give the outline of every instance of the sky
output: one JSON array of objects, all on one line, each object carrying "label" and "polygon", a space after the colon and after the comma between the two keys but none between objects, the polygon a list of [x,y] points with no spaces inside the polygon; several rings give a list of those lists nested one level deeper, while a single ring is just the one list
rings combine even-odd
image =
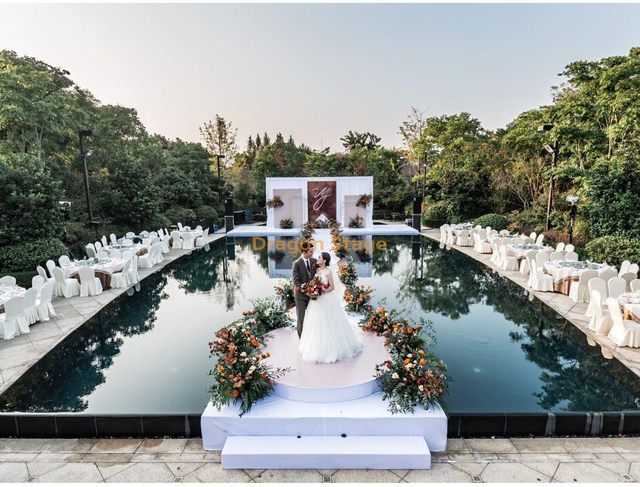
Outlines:
[{"label": "sky", "polygon": [[414,105],[428,117],[467,111],[489,129],[502,128],[521,112],[551,103],[551,87],[563,81],[558,75],[569,62],[627,54],[632,46],[640,46],[640,5],[554,4],[442,4],[207,5],[203,4],[11,5],[0,5],[0,49],[10,49],[68,70],[72,79],[106,104],[117,104],[135,108],[149,132],[190,141],[200,141],[199,125],[218,114],[235,123],[242,147],[250,134],[269,132],[272,137],[279,132],[311,147],[341,149],[340,137],[350,130],[376,133],[388,147],[403,145],[397,129]]}]

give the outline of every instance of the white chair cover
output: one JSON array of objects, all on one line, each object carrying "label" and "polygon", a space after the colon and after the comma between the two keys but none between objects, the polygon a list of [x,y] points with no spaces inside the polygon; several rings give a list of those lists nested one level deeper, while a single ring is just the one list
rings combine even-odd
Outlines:
[{"label": "white chair cover", "polygon": [[24,298],[24,313],[26,320],[28,324],[25,329],[20,329],[20,333],[29,333],[29,325],[36,323],[38,320],[38,315],[36,307],[36,302],[38,293],[38,289],[32,287],[25,292],[23,296]]},{"label": "white chair cover", "polygon": [[24,315],[24,298],[19,296],[7,300],[4,305],[6,313],[0,314],[0,330],[1,338],[6,340],[13,339],[19,332],[20,328],[26,324],[27,331],[28,333],[28,324],[25,316]]},{"label": "white chair cover", "polygon": [[[209,228],[208,228],[204,230],[203,235],[197,238],[195,243],[196,247],[203,247],[207,244],[209,231]],[[469,238],[467,242],[470,242]],[[467,245],[464,246],[468,246],[468,243]]]},{"label": "white chair cover", "polygon": [[542,233],[538,235],[535,241],[536,244],[539,245],[543,245],[544,239],[544,233],[543,235]]},{"label": "white chair cover", "polygon": [[132,261],[130,260],[126,260],[122,271],[114,273],[111,281],[112,287],[117,288],[125,288],[130,286],[130,273]]},{"label": "white chair cover", "polygon": [[140,280],[138,274],[138,261],[139,259],[137,255],[134,255],[132,262],[132,264],[129,271],[129,281],[131,285],[137,284]]},{"label": "white chair cover", "polygon": [[56,266],[54,261],[53,260],[49,260],[46,262],[46,266],[51,278],[52,278],[56,277],[54,276],[52,271]]},{"label": "white chair cover", "polygon": [[121,258],[124,260],[133,260],[134,253],[130,250],[124,250],[121,255]]},{"label": "white chair cover", "polygon": [[109,253],[104,250],[100,250],[97,255],[98,258],[100,259],[104,259],[109,258]]},{"label": "white chair cover", "polygon": [[568,261],[578,261],[579,259],[579,257],[577,253],[575,252],[566,252],[564,256],[564,259]]},{"label": "white chair cover", "polygon": [[195,248],[194,247],[193,235],[188,232],[184,234],[182,248],[186,250],[191,249]]},{"label": "white chair cover", "polygon": [[618,303],[616,299],[610,297],[607,301],[608,303],[609,312],[613,321],[613,325],[609,334],[608,337],[610,339],[619,346],[633,347],[636,348],[640,347],[640,324],[629,320],[624,320]]},{"label": "white chair cover", "polygon": [[560,251],[555,251],[554,253],[553,251],[549,257],[549,259],[552,261],[560,261],[564,260],[564,254]]},{"label": "white chair cover", "polygon": [[33,277],[31,283],[32,281],[31,287],[35,289],[39,295],[42,288],[46,281],[47,282],[41,275],[37,275]]},{"label": "white chair cover", "polygon": [[62,255],[61,257],[60,255],[59,262],[61,268],[69,263],[70,263],[70,258],[66,255]]},{"label": "white chair cover", "polygon": [[628,272],[631,272],[637,274],[640,272],[640,268],[638,264],[636,263],[634,263],[629,266]]},{"label": "white chair cover", "polygon": [[69,298],[80,294],[80,285],[76,278],[71,278],[65,279],[62,269],[56,266],[53,270],[56,285],[55,292],[55,296],[64,296],[65,298]]},{"label": "white chair cover", "polygon": [[626,272],[619,277],[624,278],[627,283],[627,291],[631,290],[630,289],[631,282],[637,279],[637,274],[632,272]]},{"label": "white chair cover", "polygon": [[625,273],[629,271],[629,266],[630,268],[631,262],[628,260],[624,260],[621,264],[620,266],[619,273],[620,276]]},{"label": "white chair cover", "polygon": [[559,252],[563,252],[565,249],[565,244],[562,242],[561,242],[557,244],[556,251]]},{"label": "white chair cover", "polygon": [[16,278],[13,276],[8,275],[1,278],[0,279],[0,284],[1,284],[5,286],[15,286],[17,281],[16,282]]},{"label": "white chair cover", "polygon": [[[588,287],[590,297],[592,295],[592,291],[596,291],[600,294],[601,300],[608,298],[608,291],[607,282],[600,277],[596,277],[588,281]],[[585,314],[588,317],[592,317],[594,313],[593,307],[592,300],[590,300],[589,305]],[[602,308],[606,307],[606,303],[600,302]]]},{"label": "white chair cover", "polygon": [[598,274],[596,270],[584,270],[580,275],[578,281],[573,281],[571,284],[569,296],[573,301],[577,303],[584,302],[589,302],[589,289],[588,284],[590,280],[597,278]]},{"label": "white chair cover", "polygon": [[103,290],[102,285],[99,278],[95,277],[95,271],[92,267],[84,266],[79,269],[79,274],[81,282],[80,285],[81,286],[80,295],[82,297],[93,296],[101,294]]},{"label": "white chair cover", "polygon": [[636,292],[640,292],[640,279],[634,279],[630,284],[630,285],[631,292],[638,293]]},{"label": "white chair cover", "polygon": [[594,289],[591,293],[591,299],[590,303],[592,303],[593,314],[588,326],[592,330],[598,335],[607,335],[610,331],[613,323],[609,311],[603,309],[602,303],[603,299],[602,295],[599,291]]},{"label": "white chair cover", "polygon": [[617,272],[614,269],[610,268],[605,268],[605,269],[599,272],[599,277],[608,283],[611,278],[616,277],[618,276]]},{"label": "white chair cover", "polygon": [[617,299],[620,295],[626,292],[627,285],[627,281],[620,277],[612,277],[608,282],[608,294],[609,298],[613,298]]},{"label": "white chair cover", "polygon": [[176,231],[175,231],[171,233],[172,243],[172,248],[175,249],[182,249],[182,241],[180,232]]},{"label": "white chair cover", "polygon": [[501,261],[501,266],[503,270],[510,271],[518,271],[518,263],[516,258],[507,254],[507,246],[503,245],[500,247]]},{"label": "white chair cover", "polygon": [[40,294],[40,298],[36,300],[36,306],[40,321],[49,321],[51,316],[56,316],[52,303],[52,298],[54,287],[54,282],[47,282],[42,288]]},{"label": "white chair cover", "polygon": [[116,245],[118,242],[115,234],[113,233],[111,233],[109,237],[110,241],[112,245]]},{"label": "white chair cover", "polygon": [[574,252],[575,248],[575,246],[571,244],[567,244],[564,250],[567,252]]},{"label": "white chair cover", "polygon": [[104,247],[108,246],[108,242],[106,236],[103,235],[101,238],[101,242],[103,247]]},{"label": "white chair cover", "polygon": [[113,259],[121,259],[122,257],[122,255],[120,251],[116,249],[109,251],[109,257]]}]

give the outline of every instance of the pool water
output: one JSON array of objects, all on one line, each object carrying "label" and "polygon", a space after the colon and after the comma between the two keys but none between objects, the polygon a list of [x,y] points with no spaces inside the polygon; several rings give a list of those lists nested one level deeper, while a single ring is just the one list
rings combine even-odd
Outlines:
[{"label": "pool water", "polygon": [[[639,409],[640,385],[636,376],[616,360],[605,360],[598,346],[589,346],[585,335],[537,299],[531,298],[523,289],[458,251],[446,251],[427,239],[412,243],[411,237],[384,237],[388,250],[354,254],[361,277],[359,283],[374,286],[374,304],[384,298],[387,307],[401,309],[406,317],[431,319],[438,340],[433,350],[447,363],[453,381],[447,403],[450,412],[619,411]],[[209,249],[182,258],[143,280],[139,291],[118,298],[35,365],[0,398],[0,407],[5,411],[85,412],[95,414],[120,413],[201,413],[208,402],[209,370],[215,366],[207,345],[219,328],[240,318],[243,310],[251,309],[251,300],[271,295],[277,280],[268,276],[285,275],[292,262],[289,255],[277,255],[265,249],[253,251],[250,239],[237,238],[234,246],[218,240]]]}]

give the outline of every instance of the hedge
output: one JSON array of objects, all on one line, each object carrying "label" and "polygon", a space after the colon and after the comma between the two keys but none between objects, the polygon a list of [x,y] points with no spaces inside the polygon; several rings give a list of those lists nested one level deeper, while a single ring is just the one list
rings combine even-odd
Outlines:
[{"label": "hedge", "polygon": [[591,241],[585,246],[586,258],[593,261],[600,262],[606,262],[619,268],[620,264],[626,259],[634,263],[640,262],[640,239],[615,236],[602,236]]},{"label": "hedge", "polygon": [[475,225],[479,225],[484,228],[485,227],[490,227],[495,230],[499,231],[507,229],[508,223],[507,217],[501,215],[495,214],[486,214],[482,216],[477,218],[474,222]]},{"label": "hedge", "polygon": [[22,242],[17,244],[4,246],[0,248],[0,273],[4,273],[28,271],[33,271],[39,265],[44,265],[48,259],[52,259],[57,263],[59,256],[68,254],[68,249],[61,240],[49,238]]}]

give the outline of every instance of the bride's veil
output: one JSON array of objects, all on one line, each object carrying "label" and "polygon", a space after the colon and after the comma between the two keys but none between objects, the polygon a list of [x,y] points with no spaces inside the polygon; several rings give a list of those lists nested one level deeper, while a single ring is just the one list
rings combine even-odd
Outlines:
[{"label": "bride's veil", "polygon": [[335,292],[336,292],[339,299],[342,299],[344,295],[345,287],[338,277],[338,268],[337,261],[332,261],[330,265],[330,270],[332,274],[333,279],[335,288]]}]

